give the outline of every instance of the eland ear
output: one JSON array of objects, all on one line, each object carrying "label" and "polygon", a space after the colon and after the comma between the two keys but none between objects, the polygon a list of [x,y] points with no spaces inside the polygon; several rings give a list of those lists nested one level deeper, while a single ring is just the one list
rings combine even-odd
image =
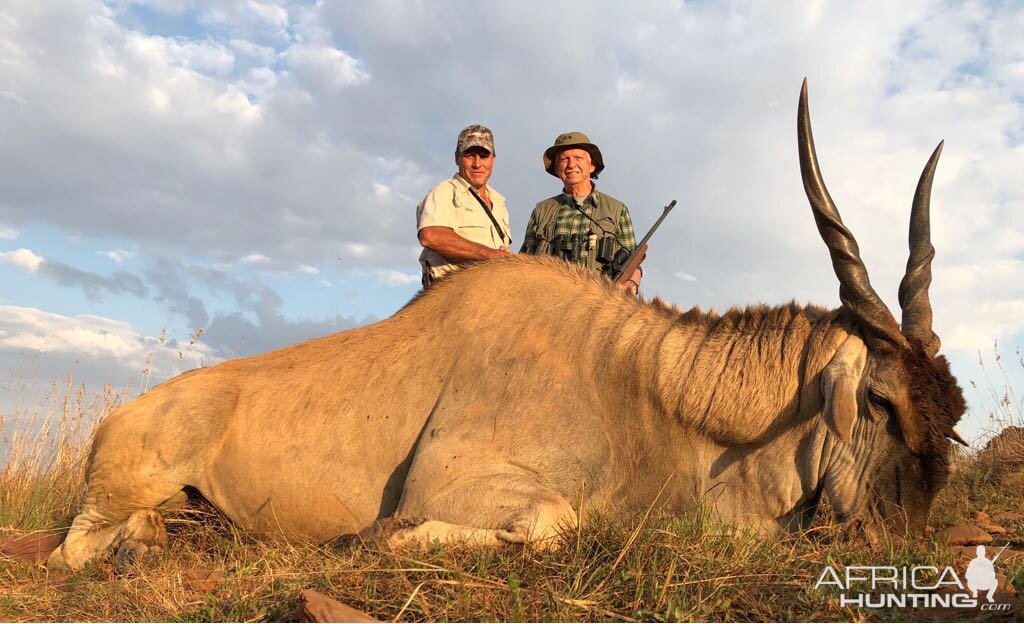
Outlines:
[{"label": "eland ear", "polygon": [[823,416],[828,427],[842,442],[849,443],[852,439],[852,432],[858,412],[857,393],[866,363],[867,348],[859,337],[851,335],[842,343],[830,362],[822,372],[821,381],[824,400]]}]

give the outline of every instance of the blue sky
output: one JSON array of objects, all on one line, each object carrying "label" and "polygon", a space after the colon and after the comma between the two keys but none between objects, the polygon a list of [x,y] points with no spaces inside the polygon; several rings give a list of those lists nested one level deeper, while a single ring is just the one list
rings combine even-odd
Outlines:
[{"label": "blue sky", "polygon": [[[70,0],[58,4],[12,0],[0,9],[0,414],[35,401],[26,379],[43,389],[69,372],[91,387],[136,385],[151,353],[156,381],[196,365],[252,354],[387,317],[418,289],[414,207],[433,184],[453,173],[452,151],[457,130],[470,123],[486,123],[496,134],[498,160],[492,184],[508,198],[517,246],[533,203],[559,190],[541,166],[541,153],[561,131],[583,130],[602,147],[608,167],[598,186],[627,202],[642,233],[673,197],[680,205],[653,241],[643,291],[689,308],[791,301],[838,305],[838,287],[800,187],[794,124],[799,81],[808,76],[816,140],[826,181],[860,247],[876,288],[893,309],[906,258],[906,225],[914,186],[927,157],[940,139],[947,140],[933,194],[935,328],[973,407],[965,431],[977,438],[1006,385],[1024,395],[1024,363],[1015,351],[1024,341],[1024,43],[1024,9],[1013,3],[945,2],[564,2],[560,3],[336,2]],[[998,340],[1006,379],[993,361]]]}]

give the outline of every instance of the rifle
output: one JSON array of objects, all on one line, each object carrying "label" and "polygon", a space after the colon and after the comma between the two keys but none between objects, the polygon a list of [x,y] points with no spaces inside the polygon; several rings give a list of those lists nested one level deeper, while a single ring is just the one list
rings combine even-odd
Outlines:
[{"label": "rifle", "polygon": [[617,253],[612,263],[611,270],[612,281],[618,284],[630,278],[635,271],[645,259],[648,251],[648,242],[670,211],[676,204],[676,200],[672,200],[669,204],[664,207],[662,214],[643,238],[631,254],[620,259],[620,255],[624,250]]},{"label": "rifle", "polygon": [[1008,544],[1002,548],[996,556],[991,559],[991,562],[994,564],[997,559],[1001,556],[1006,549],[1008,545]]}]

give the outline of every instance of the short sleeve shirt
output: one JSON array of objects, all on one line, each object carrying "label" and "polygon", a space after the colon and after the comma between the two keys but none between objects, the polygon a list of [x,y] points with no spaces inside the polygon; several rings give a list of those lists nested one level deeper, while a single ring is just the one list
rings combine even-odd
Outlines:
[{"label": "short sleeve shirt", "polygon": [[[434,187],[417,207],[417,232],[425,227],[438,226],[451,228],[456,234],[472,242],[496,249],[503,245],[508,245],[510,240],[510,220],[504,197],[487,184],[486,188],[492,203],[492,214],[503,232],[498,232],[478,200],[474,197],[469,184],[457,173],[451,178],[443,181]],[[456,267],[431,249],[424,248],[419,258],[421,265],[429,264],[432,277],[437,278]]]}]

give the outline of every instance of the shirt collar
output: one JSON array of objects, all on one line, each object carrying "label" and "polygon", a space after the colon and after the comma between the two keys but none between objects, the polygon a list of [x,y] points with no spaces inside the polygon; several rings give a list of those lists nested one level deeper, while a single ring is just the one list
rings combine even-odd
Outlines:
[{"label": "shirt collar", "polygon": [[[585,204],[589,204],[596,206],[598,202],[599,194],[596,187],[596,183],[592,181],[592,191],[583,202]],[[575,201],[575,197],[563,188],[562,196],[567,203],[571,203]]]},{"label": "shirt collar", "polygon": [[[468,193],[471,192],[471,186],[468,181],[463,178],[459,173],[455,173],[452,179],[460,191]],[[484,184],[488,194],[493,202],[504,202],[504,196],[499,193],[492,187],[488,184]]]}]

